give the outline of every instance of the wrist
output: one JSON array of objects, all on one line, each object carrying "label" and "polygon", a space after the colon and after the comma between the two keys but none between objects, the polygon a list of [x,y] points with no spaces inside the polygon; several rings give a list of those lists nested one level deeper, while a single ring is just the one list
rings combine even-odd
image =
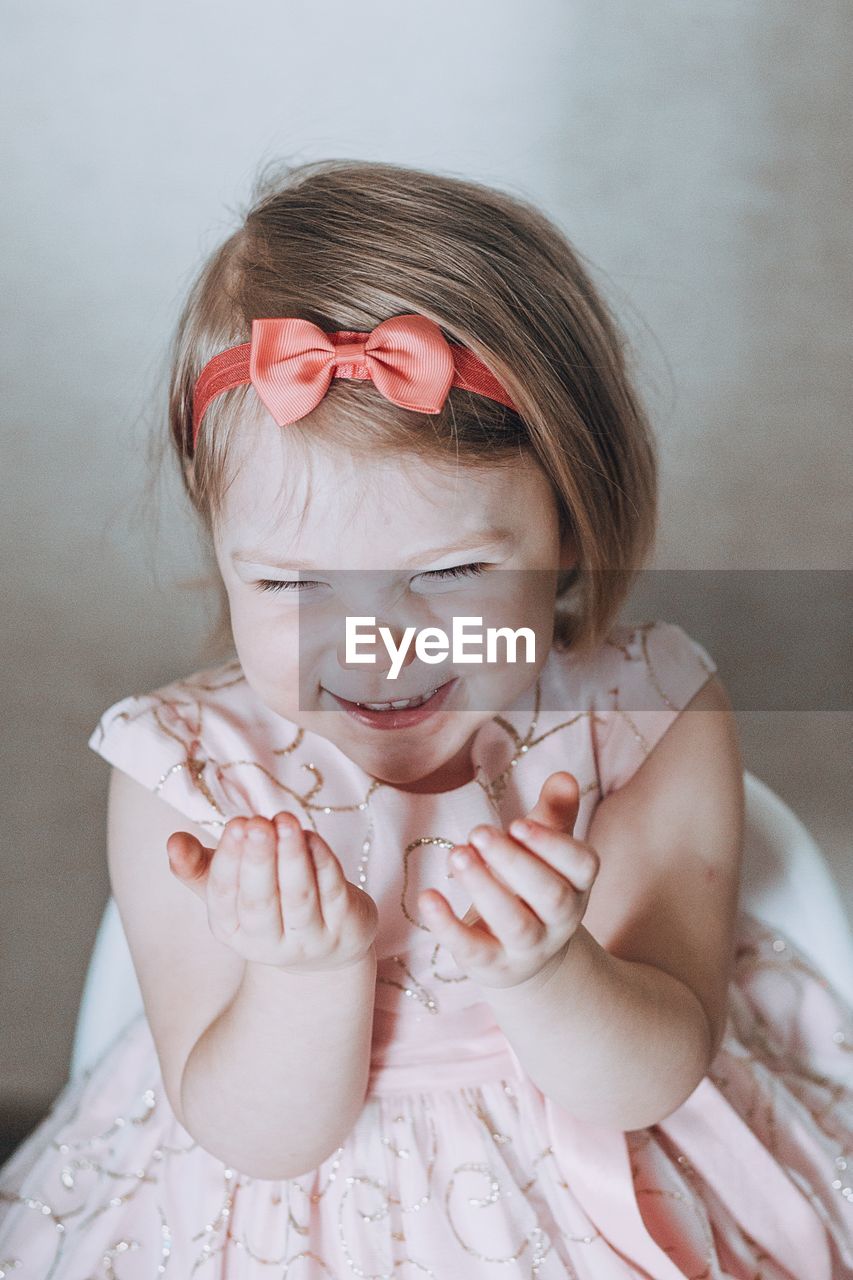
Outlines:
[{"label": "wrist", "polygon": [[333,986],[339,982],[354,979],[376,969],[375,949],[371,946],[366,952],[342,962],[312,967],[291,966],[259,961],[246,961],[242,984],[247,985],[277,988],[294,985],[305,991],[315,987],[318,993],[328,986]]},{"label": "wrist", "polygon": [[490,1002],[510,1006],[522,1004],[533,995],[537,994],[547,987],[559,976],[561,980],[568,979],[572,984],[585,982],[591,978],[599,955],[603,950],[587,929],[581,923],[564,945],[531,977],[519,983],[506,987],[489,989]]},{"label": "wrist", "polygon": [[285,965],[271,965],[266,967],[274,968],[277,972],[297,977],[305,977],[329,975],[335,975],[340,976],[376,964],[376,956],[375,945],[371,943],[369,947],[355,955],[342,959],[319,963],[313,966]]}]

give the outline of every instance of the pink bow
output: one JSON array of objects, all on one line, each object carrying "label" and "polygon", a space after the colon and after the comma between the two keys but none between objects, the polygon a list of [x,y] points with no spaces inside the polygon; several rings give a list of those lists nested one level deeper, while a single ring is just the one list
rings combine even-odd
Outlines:
[{"label": "pink bow", "polygon": [[312,322],[296,318],[253,319],[249,366],[250,381],[277,424],[283,426],[306,416],[322,400],[333,377],[370,378],[382,395],[399,406],[425,413],[439,413],[453,382],[455,371],[453,353],[437,324],[415,313],[387,318],[367,334],[343,331],[330,335]]}]

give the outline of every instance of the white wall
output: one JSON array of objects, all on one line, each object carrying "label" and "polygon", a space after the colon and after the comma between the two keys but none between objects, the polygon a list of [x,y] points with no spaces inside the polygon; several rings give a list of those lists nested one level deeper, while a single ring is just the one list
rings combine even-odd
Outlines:
[{"label": "white wall", "polygon": [[[3,330],[3,662],[2,1025],[0,1072],[5,1098],[44,1106],[63,1082],[86,961],[108,889],[104,847],[105,765],[85,743],[109,703],[195,669],[214,605],[174,585],[198,566],[192,525],[171,481],[162,488],[159,525],[139,498],[151,470],[147,441],[161,412],[164,348],[183,292],[202,255],[230,230],[259,162],[280,155],[295,161],[331,156],[385,159],[472,177],[530,196],[559,221],[591,264],[634,338],[666,461],[658,567],[695,569],[839,569],[849,565],[852,223],[853,9],[843,0],[806,7],[789,0],[743,5],[730,0],[544,0],[524,5],[501,0],[290,3],[259,0],[132,4],[6,0],[0,74],[5,90],[5,178],[0,212]],[[848,796],[850,712],[739,712],[747,764],[792,803],[825,846],[853,902]]]}]

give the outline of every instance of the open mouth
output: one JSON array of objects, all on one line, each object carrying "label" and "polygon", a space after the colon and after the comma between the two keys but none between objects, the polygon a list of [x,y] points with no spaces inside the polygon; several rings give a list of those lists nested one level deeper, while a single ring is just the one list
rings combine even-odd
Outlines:
[{"label": "open mouth", "polygon": [[359,722],[380,728],[401,728],[416,724],[432,715],[444,704],[457,682],[457,676],[443,684],[415,697],[377,702],[359,702],[347,700],[327,690],[343,710]]}]

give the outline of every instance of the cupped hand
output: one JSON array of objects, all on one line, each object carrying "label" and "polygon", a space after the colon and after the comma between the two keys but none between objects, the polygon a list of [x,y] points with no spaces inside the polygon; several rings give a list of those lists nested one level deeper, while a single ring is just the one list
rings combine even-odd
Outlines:
[{"label": "cupped hand", "polygon": [[166,842],[171,869],[182,882],[206,904],[212,934],[247,960],[296,971],[338,969],[363,957],[374,943],[378,925],[378,909],[373,899],[362,889],[348,881],[332,849],[316,832],[303,830],[294,814],[284,811],[269,819],[259,816],[232,818],[227,822],[217,848],[206,848],[191,832],[175,831]]},{"label": "cupped hand", "polygon": [[[453,846],[450,856],[454,877],[460,877],[477,908],[460,921],[441,892],[426,889],[418,898],[424,924],[451,953],[459,967],[478,985],[502,988],[519,985],[561,961],[582,919],[600,865],[593,847],[572,837],[579,807],[580,790],[576,778],[565,770],[550,775],[542,786],[538,802],[525,819],[512,821],[507,832],[485,823],[471,830],[468,844]],[[461,853],[463,865],[455,858]]]}]

